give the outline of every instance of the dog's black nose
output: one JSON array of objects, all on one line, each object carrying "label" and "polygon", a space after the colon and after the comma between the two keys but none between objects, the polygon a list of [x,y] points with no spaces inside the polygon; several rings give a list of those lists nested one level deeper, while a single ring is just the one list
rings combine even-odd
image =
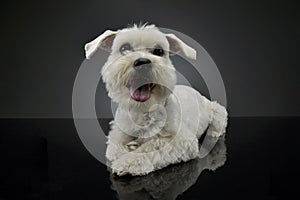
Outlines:
[{"label": "dog's black nose", "polygon": [[134,64],[134,68],[138,70],[140,69],[144,69],[149,68],[147,69],[151,68],[151,61],[149,59],[145,58],[137,58],[139,59],[135,60]]}]

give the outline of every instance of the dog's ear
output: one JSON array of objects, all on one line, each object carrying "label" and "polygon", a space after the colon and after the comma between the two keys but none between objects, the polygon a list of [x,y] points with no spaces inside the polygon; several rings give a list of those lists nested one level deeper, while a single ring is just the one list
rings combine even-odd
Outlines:
[{"label": "dog's ear", "polygon": [[106,30],[105,32],[92,41],[86,44],[85,47],[85,54],[87,59],[89,59],[97,50],[100,47],[105,50],[110,51],[111,51],[111,46],[112,48],[113,41],[117,33],[117,31]]},{"label": "dog's ear", "polygon": [[186,44],[175,35],[173,34],[165,34],[167,39],[169,43],[170,48],[170,52],[176,54],[180,52],[183,52],[186,57],[187,55],[187,57],[195,60],[196,58],[196,50]]}]

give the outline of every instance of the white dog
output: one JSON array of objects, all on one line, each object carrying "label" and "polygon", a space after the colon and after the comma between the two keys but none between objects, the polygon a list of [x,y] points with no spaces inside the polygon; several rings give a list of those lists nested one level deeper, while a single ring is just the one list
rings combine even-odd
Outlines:
[{"label": "white dog", "polygon": [[110,97],[119,105],[115,115],[115,120],[111,122],[111,130],[108,136],[106,156],[114,173],[121,175],[127,174],[136,175],[143,175],[171,164],[196,158],[199,154],[198,139],[206,130],[210,136],[219,137],[224,133],[227,123],[227,113],[224,107],[215,102],[211,102],[191,87],[176,85],[176,73],[169,56],[181,52],[191,59],[196,59],[196,51],[187,45],[173,34],[166,34],[161,32],[153,25],[147,25],[135,26],[116,31],[108,30],[91,42],[85,45],[86,56],[88,60],[100,47],[112,52],[103,67],[101,73]]}]

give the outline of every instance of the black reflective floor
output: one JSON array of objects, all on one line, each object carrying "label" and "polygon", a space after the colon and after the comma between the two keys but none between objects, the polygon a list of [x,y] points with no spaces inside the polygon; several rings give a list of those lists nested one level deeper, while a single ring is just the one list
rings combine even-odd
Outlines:
[{"label": "black reflective floor", "polygon": [[[298,193],[300,150],[298,123],[300,124],[300,118],[284,117],[270,118],[263,117],[259,118],[230,118],[225,142],[222,138],[209,156],[202,159],[180,164],[174,165],[143,177],[128,177],[120,178],[110,175],[105,166],[92,157],[81,143],[71,119],[5,120],[0,120],[1,129],[0,140],[0,199],[132,199],[226,199],[283,199]],[[105,120],[100,122],[106,124]]]}]

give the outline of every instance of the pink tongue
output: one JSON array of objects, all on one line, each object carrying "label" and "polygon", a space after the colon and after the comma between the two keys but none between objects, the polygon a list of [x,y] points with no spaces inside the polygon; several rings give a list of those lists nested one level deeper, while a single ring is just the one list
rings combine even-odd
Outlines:
[{"label": "pink tongue", "polygon": [[137,88],[130,87],[130,94],[131,96],[135,101],[144,102],[150,98],[151,88],[150,90],[150,86],[151,85],[148,84],[144,85],[136,89]]}]

